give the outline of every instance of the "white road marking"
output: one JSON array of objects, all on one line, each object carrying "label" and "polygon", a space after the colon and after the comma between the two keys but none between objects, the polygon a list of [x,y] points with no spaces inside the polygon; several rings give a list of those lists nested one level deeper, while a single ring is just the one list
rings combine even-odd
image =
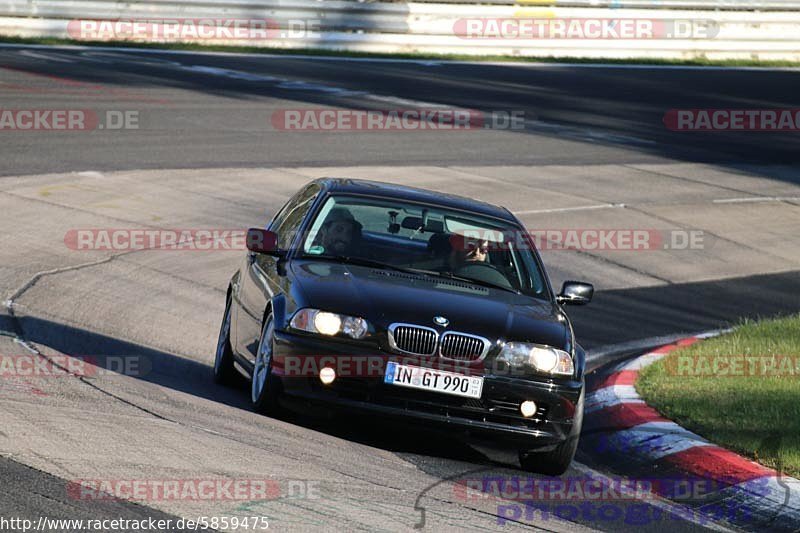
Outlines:
[{"label": "white road marking", "polygon": [[700,339],[705,339],[715,337],[727,333],[734,331],[735,328],[727,328],[723,329],[715,330],[694,335],[692,336]]},{"label": "white road marking", "polygon": [[537,130],[553,131],[560,135],[580,140],[598,140],[624,144],[652,145],[657,144],[656,141],[631,136],[605,132],[584,128],[582,128],[538,120],[525,120],[526,128]]},{"label": "white road marking", "polygon": [[381,95],[368,94],[363,98],[402,106],[410,106],[426,108],[455,109],[451,106],[446,104],[435,103],[398,97]]},{"label": "white road marking", "polygon": [[625,204],[621,203],[616,204],[608,203],[603,204],[598,204],[594,205],[547,209],[539,209],[518,211],[514,211],[513,214],[518,215],[551,213],[576,211],[602,209],[619,208],[625,208]]},{"label": "white road marking", "polygon": [[723,204],[726,203],[745,203],[768,202],[800,201],[800,197],[794,196],[795,197],[788,196],[784,197],[780,196],[775,196],[773,197],[746,197],[740,198],[718,199],[714,199],[713,203]]},{"label": "white road marking", "polygon": [[644,404],[644,401],[640,398],[633,385],[615,385],[599,389],[589,394],[585,398],[584,413],[588,414],[615,405],[622,403],[639,404]]},{"label": "white road marking", "polygon": [[366,91],[348,89],[341,87],[302,80],[293,80],[285,78],[267,75],[256,74],[243,71],[202,65],[186,65],[176,64],[179,68],[193,72],[220,76],[247,81],[277,83],[276,87],[280,89],[317,92],[344,97],[359,97],[363,99],[396,105],[400,105],[427,108],[450,108],[452,107],[441,104],[409,99],[386,95],[373,94]]},{"label": "white road marking", "polygon": [[179,68],[182,66],[179,62],[152,56],[140,57],[134,55],[122,53],[108,53],[104,51],[92,51],[87,51],[81,52],[80,56],[82,60],[110,64],[121,62],[131,62],[140,65],[145,65],[161,67],[175,67]]},{"label": "white road marking", "polygon": [[18,338],[14,338],[14,343],[21,345],[24,349],[28,350],[30,353],[35,354],[39,354],[38,350],[37,350],[31,346],[28,342],[22,339]]},{"label": "white road marking", "polygon": [[213,75],[248,81],[269,82],[282,82],[289,81],[282,78],[266,75],[255,74],[242,71],[201,65],[179,65],[180,68],[187,71]]},{"label": "white road marking", "polygon": [[340,87],[299,80],[283,80],[276,86],[281,89],[298,90],[316,92],[320,92],[328,94],[334,94],[338,96],[363,96],[369,94],[364,91],[352,90]]},{"label": "white road marking", "polygon": [[649,461],[654,461],[673,454],[699,446],[712,446],[710,442],[673,422],[656,421],[644,423],[631,428],[612,432],[608,434],[606,448],[611,451],[617,451],[623,454],[632,454],[638,457],[643,456]]},{"label": "white road marking", "polygon": [[620,369],[622,371],[639,371],[653,363],[665,357],[667,355],[663,353],[648,353],[624,364]]},{"label": "white road marking", "polygon": [[70,63],[76,62],[72,59],[65,58],[57,54],[47,53],[40,53],[29,50],[20,50],[18,54],[25,56],[43,60],[50,61]]},{"label": "white road marking", "polygon": [[110,64],[123,59],[125,55],[121,54],[118,55],[101,51],[87,50],[80,54],[81,59],[85,61],[96,62],[106,64]]}]

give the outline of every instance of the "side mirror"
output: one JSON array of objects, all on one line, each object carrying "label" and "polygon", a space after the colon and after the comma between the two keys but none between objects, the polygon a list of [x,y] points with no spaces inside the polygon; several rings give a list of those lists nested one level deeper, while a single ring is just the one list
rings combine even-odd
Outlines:
[{"label": "side mirror", "polygon": [[592,284],[575,281],[564,281],[562,288],[561,293],[557,295],[557,302],[563,305],[584,305],[589,303],[593,296],[594,289]]},{"label": "side mirror", "polygon": [[246,241],[246,245],[248,250],[255,253],[261,253],[273,255],[280,255],[279,251],[277,248],[277,234],[270,231],[258,228],[251,228],[247,230]]}]

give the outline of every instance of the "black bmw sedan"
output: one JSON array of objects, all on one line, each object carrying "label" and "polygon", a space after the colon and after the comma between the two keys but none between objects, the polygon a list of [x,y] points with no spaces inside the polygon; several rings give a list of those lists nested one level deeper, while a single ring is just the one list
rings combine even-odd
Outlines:
[{"label": "black bmw sedan", "polygon": [[583,416],[585,355],[575,338],[563,305],[589,303],[594,290],[590,284],[566,281],[559,295],[554,294],[540,258],[521,222],[506,209],[463,197],[371,181],[332,178],[312,181],[290,199],[265,229],[251,228],[247,235],[248,253],[229,284],[213,372],[217,383],[230,383],[238,371],[250,380],[254,409],[266,414],[314,406],[359,411],[383,417],[395,417],[500,441],[518,449],[522,468],[556,475],[567,469],[576,451]]}]

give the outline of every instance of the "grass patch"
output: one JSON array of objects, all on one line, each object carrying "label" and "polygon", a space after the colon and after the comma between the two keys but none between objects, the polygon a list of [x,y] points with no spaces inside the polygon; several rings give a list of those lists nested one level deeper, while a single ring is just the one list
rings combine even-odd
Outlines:
[{"label": "grass patch", "polygon": [[800,314],[784,318],[760,321],[745,321],[732,332],[679,349],[644,370],[636,383],[636,389],[645,400],[668,418],[718,444],[793,476],[800,476]]},{"label": "grass patch", "polygon": [[763,61],[746,59],[736,60],[712,60],[700,58],[689,60],[677,60],[642,58],[634,59],[551,57],[526,57],[503,55],[477,56],[462,54],[387,53],[355,52],[351,51],[308,48],[302,49],[288,49],[248,46],[209,45],[193,43],[146,43],[127,41],[87,41],[57,38],[26,38],[0,35],[0,42],[14,44],[65,45],[119,47],[206,52],[210,51],[219,52],[278,55],[308,55],[338,57],[398,59],[485,62],[509,61],[526,63],[620,64],[693,66],[752,67],[799,67],[799,63],[792,61]]}]

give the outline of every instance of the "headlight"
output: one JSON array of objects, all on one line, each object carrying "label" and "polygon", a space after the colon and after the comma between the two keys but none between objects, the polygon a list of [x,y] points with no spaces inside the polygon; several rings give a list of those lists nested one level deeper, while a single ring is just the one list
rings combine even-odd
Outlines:
[{"label": "headlight", "polygon": [[335,314],[327,312],[317,312],[313,319],[313,327],[320,333],[326,335],[334,335],[340,332],[342,323],[341,318]]},{"label": "headlight", "polygon": [[514,370],[529,370],[563,376],[572,376],[574,372],[574,366],[572,358],[569,353],[549,346],[525,343],[510,342],[505,345],[496,360],[507,363]]},{"label": "headlight", "polygon": [[332,336],[342,333],[354,339],[361,339],[365,337],[369,330],[369,324],[363,318],[344,315],[313,309],[301,309],[291,318],[290,325],[293,329],[330,336]]}]

